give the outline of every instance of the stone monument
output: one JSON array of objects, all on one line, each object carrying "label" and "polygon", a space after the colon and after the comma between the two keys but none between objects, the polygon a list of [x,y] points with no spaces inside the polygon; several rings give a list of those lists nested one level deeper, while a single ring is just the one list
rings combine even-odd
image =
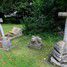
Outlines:
[{"label": "stone monument", "polygon": [[65,17],[66,18],[65,29],[64,33],[64,37],[63,41],[60,41],[55,44],[54,49],[52,53],[50,58],[50,62],[51,62],[59,66],[63,67],[67,67],[67,12],[59,12],[58,15],[59,16]]},{"label": "stone monument", "polygon": [[41,49],[43,44],[42,43],[42,39],[38,36],[32,36],[31,41],[32,42],[30,42],[28,47],[39,49]]}]

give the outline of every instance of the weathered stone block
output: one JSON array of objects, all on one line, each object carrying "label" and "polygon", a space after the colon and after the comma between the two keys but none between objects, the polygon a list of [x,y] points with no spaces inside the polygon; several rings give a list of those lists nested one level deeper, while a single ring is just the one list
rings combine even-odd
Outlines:
[{"label": "weathered stone block", "polygon": [[[63,55],[64,53],[63,52],[64,52],[64,46],[65,46],[65,42],[64,41],[60,41],[55,44],[53,52],[52,52],[51,61],[52,63],[56,64],[56,65],[61,66],[61,60],[63,62],[67,60],[65,58],[63,58]],[[63,58],[63,59],[62,58]],[[63,59],[64,59],[64,60]]]},{"label": "weathered stone block", "polygon": [[42,39],[38,36],[32,36],[31,41],[32,42],[30,42],[28,47],[39,49],[41,49],[43,44],[42,43]]}]

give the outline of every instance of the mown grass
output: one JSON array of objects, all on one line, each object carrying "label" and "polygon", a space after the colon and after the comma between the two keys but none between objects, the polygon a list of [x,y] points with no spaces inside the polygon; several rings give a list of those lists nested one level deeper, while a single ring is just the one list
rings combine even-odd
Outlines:
[{"label": "mown grass", "polygon": [[[48,57],[53,48],[53,47],[55,43],[56,42],[62,39],[62,37],[60,36],[55,35],[51,34],[47,34],[45,33],[38,36],[42,37],[43,44],[44,46],[41,50],[31,49],[27,47],[30,41],[32,35],[24,35],[18,38],[13,40],[12,43],[12,45],[18,45],[16,47],[12,49],[8,52],[4,51],[0,49],[0,67],[58,67],[47,62]],[[3,26],[5,33],[6,33],[11,30],[13,26],[23,27],[20,25],[8,24],[4,24]],[[45,57],[45,62],[44,60]]]}]

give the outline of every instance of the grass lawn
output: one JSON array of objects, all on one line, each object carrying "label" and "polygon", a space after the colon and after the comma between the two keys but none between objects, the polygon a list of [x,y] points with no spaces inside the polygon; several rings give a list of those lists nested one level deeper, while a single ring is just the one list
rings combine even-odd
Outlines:
[{"label": "grass lawn", "polygon": [[[51,64],[47,63],[49,62],[44,61],[44,57],[46,61],[47,59],[49,54],[52,50],[55,42],[56,42],[61,39],[62,39],[59,35],[59,37],[55,35],[45,34],[43,36],[39,35],[42,37],[44,46],[41,50],[31,49],[27,47],[30,41],[31,37],[31,35],[23,35],[23,36],[13,40],[12,43],[14,45],[19,45],[17,47],[12,49],[11,51],[7,52],[0,49],[0,67],[58,67]],[[7,24],[3,24],[3,26],[5,33],[6,33],[11,30],[13,26],[22,27],[21,25]]]}]

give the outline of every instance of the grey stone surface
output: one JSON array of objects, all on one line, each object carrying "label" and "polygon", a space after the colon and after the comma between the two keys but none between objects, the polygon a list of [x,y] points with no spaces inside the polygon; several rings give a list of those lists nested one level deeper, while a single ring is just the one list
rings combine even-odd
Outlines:
[{"label": "grey stone surface", "polygon": [[63,54],[67,54],[67,44],[65,44],[63,52]]},{"label": "grey stone surface", "polygon": [[43,44],[42,43],[42,39],[38,36],[32,36],[31,41],[32,42],[30,42],[28,47],[36,48],[37,49],[41,49],[41,48]]},{"label": "grey stone surface", "polygon": [[67,63],[67,45],[65,44],[62,57],[62,61],[61,62],[65,64]]},{"label": "grey stone surface", "polygon": [[2,42],[3,48],[4,50],[9,51],[10,47],[12,46],[11,42],[8,38],[4,38]]},{"label": "grey stone surface", "polygon": [[67,60],[63,57],[63,54],[65,53],[63,53],[65,50],[64,51],[65,43],[64,41],[60,41],[56,43],[54,47],[54,49],[52,53],[51,60],[51,62],[59,66],[61,66],[61,61],[62,63]]},{"label": "grey stone surface", "polygon": [[55,50],[53,51],[53,55],[60,63],[62,55],[63,54],[60,54]]},{"label": "grey stone surface", "polygon": [[67,67],[67,64],[61,64],[61,67]]},{"label": "grey stone surface", "polygon": [[59,66],[61,66],[61,63],[57,61],[52,57],[51,58],[51,63],[53,63]]},{"label": "grey stone surface", "polygon": [[54,47],[54,48],[57,52],[62,53],[62,51],[63,49],[56,44]]},{"label": "grey stone surface", "polygon": [[66,42],[60,41],[56,43],[54,47],[59,53],[62,53],[64,49],[65,43]]},{"label": "grey stone surface", "polygon": [[62,58],[62,63],[67,63],[67,55],[64,55]]}]

